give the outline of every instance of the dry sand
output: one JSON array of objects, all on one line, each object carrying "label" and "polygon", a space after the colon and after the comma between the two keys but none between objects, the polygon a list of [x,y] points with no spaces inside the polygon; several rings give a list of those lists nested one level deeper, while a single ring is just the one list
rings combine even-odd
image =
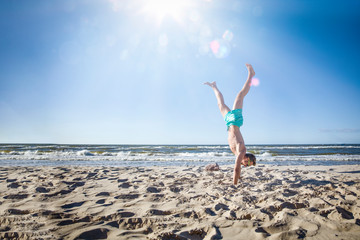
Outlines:
[{"label": "dry sand", "polygon": [[232,185],[232,167],[221,167],[219,172],[206,172],[203,167],[144,167],[133,168],[77,167],[0,167],[0,239],[11,239],[265,239],[360,239],[360,166],[334,166],[330,167],[298,166],[260,166],[243,168],[241,183],[236,187]]}]

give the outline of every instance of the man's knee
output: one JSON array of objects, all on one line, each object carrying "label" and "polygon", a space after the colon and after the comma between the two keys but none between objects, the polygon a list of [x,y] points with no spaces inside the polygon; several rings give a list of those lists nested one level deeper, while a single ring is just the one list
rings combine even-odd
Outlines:
[{"label": "man's knee", "polygon": [[224,116],[231,110],[225,105],[223,105],[219,104],[219,108],[222,115]]},{"label": "man's knee", "polygon": [[226,105],[223,103],[218,103],[218,106],[221,111],[225,110],[226,109]]}]

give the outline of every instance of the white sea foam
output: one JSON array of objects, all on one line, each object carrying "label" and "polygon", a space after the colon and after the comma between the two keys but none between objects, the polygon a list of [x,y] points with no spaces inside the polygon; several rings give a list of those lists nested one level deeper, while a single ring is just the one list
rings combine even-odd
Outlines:
[{"label": "white sea foam", "polygon": [[[119,164],[127,162],[132,162],[143,165],[151,165],[152,163],[161,162],[165,164],[173,164],[176,162],[189,163],[214,162],[232,164],[235,159],[228,146],[224,145],[184,145],[180,146],[172,145],[134,145],[130,146],[122,145],[19,145],[0,145],[0,165],[13,164],[21,164],[25,165],[28,163],[41,165],[45,162],[50,165],[54,162],[64,162],[65,165],[72,161],[75,164],[85,162],[90,165],[113,164]],[[347,146],[339,145],[324,145],[308,146],[289,145],[287,146],[247,146],[247,149],[256,153],[257,161],[264,163],[288,162],[290,164],[306,163],[316,162],[316,164],[329,164],[329,162],[350,162],[354,164],[360,163],[360,145],[351,145]]]},{"label": "white sea foam", "polygon": [[359,145],[355,146],[357,145],[262,145],[258,145],[254,146],[247,146],[247,149],[251,150],[262,149],[278,149],[282,150],[287,149],[301,149],[305,150],[314,149],[353,149],[360,148],[360,146]]},{"label": "white sea foam", "polygon": [[82,150],[77,152],[76,151],[76,155],[81,156],[93,156],[95,155],[90,152],[91,151],[86,150]]},{"label": "white sea foam", "polygon": [[320,161],[324,162],[335,161],[345,161],[343,162],[350,161],[360,161],[360,155],[343,155],[338,154],[334,155],[317,155],[297,156],[299,155],[293,156],[288,155],[282,156],[276,156],[260,155],[256,158],[260,161],[266,161],[270,162],[279,161],[279,162],[284,161],[289,161],[287,162],[296,161],[298,162],[303,161],[309,162],[312,161]]},{"label": "white sea foam", "polygon": [[[60,151],[52,152],[30,151],[18,152],[14,151],[10,152],[0,152],[0,160],[28,160],[26,159],[37,160],[64,161],[81,161],[79,160],[88,161],[186,161],[190,162],[203,161],[210,161],[223,162],[234,161],[234,154],[227,152],[214,152],[194,153],[188,152],[167,154],[161,153],[137,153],[129,151],[125,152],[106,152],[98,153],[87,150],[81,150],[79,151]],[[291,155],[273,156],[270,152],[266,151],[256,155],[258,161],[267,161],[272,162],[277,161],[281,162],[282,161],[360,161],[360,155],[344,155],[340,154],[328,155],[307,155],[303,156],[295,155]]]},{"label": "white sea foam", "polygon": [[268,151],[266,151],[262,153],[257,156],[263,158],[264,156],[264,158],[268,157],[272,157],[272,154]]}]

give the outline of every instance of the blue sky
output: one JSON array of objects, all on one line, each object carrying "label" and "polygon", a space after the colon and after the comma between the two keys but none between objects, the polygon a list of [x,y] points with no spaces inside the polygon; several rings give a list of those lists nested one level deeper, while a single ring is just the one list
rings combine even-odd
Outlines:
[{"label": "blue sky", "polygon": [[[5,0],[0,2],[0,143],[88,143],[141,144],[227,144],[226,126],[219,112],[212,90],[201,83],[208,81],[216,81],[225,98],[225,102],[231,107],[237,93],[245,82],[247,74],[245,63],[252,63],[260,82],[259,86],[252,88],[244,102],[244,124],[241,130],[246,144],[360,143],[360,44],[360,32],[358,28],[360,20],[360,1],[266,0],[239,1],[231,0],[172,0],[171,6],[167,3],[158,4],[160,0],[119,0],[63,1],[57,0],[15,1]],[[220,44],[224,52],[216,52],[211,46],[214,41]]]}]

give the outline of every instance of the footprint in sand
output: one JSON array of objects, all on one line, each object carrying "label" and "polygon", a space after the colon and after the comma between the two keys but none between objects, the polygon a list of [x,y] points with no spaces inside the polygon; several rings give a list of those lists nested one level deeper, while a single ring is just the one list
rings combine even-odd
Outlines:
[{"label": "footprint in sand", "polygon": [[289,186],[289,188],[299,188],[303,186],[301,183],[291,183]]},{"label": "footprint in sand", "polygon": [[260,227],[259,227],[255,229],[255,232],[264,234],[264,237],[268,237],[272,235],[268,233],[264,228]]},{"label": "footprint in sand", "polygon": [[74,208],[75,207],[79,207],[81,206],[86,202],[84,201],[80,202],[77,202],[69,204],[64,204],[66,205],[61,206],[61,208],[66,209]]},{"label": "footprint in sand", "polygon": [[119,183],[122,182],[120,183],[124,182],[127,182],[129,180],[127,179],[118,179],[117,182]]},{"label": "footprint in sand", "polygon": [[296,191],[295,191],[288,189],[284,189],[284,192],[281,194],[285,197],[288,197],[293,196],[299,193]]},{"label": "footprint in sand", "polygon": [[182,191],[183,189],[181,186],[180,188],[175,186],[170,186],[170,191],[176,193],[178,193]]},{"label": "footprint in sand", "polygon": [[339,214],[341,214],[341,217],[345,219],[354,219],[353,213],[348,211],[343,208],[337,206],[336,209]]},{"label": "footprint in sand", "polygon": [[75,240],[86,239],[106,239],[108,238],[108,234],[109,230],[105,228],[97,228],[92,230],[86,231],[82,233],[77,237],[76,236]]},{"label": "footprint in sand", "polygon": [[163,177],[168,178],[175,178],[175,176],[171,175],[166,175]]},{"label": "footprint in sand", "polygon": [[149,187],[145,190],[147,190],[147,192],[152,193],[158,193],[162,191],[155,187]]},{"label": "footprint in sand", "polygon": [[129,182],[125,182],[121,184],[117,187],[122,188],[126,188],[126,189],[131,187],[131,184],[127,183]]},{"label": "footprint in sand", "polygon": [[31,212],[27,210],[11,209],[7,209],[6,212],[11,215],[25,215],[30,213]]},{"label": "footprint in sand", "polygon": [[[154,222],[155,221],[149,218],[121,218],[121,219],[107,223],[107,225],[117,228],[129,230],[134,230],[142,228],[145,226],[151,226]],[[144,232],[144,234],[147,234],[149,232]]]},{"label": "footprint in sand", "polygon": [[[180,233],[179,235],[185,239],[204,239],[206,237],[207,233],[204,229],[200,229],[196,228],[189,231],[185,231]],[[210,238],[213,239],[217,239],[215,238]],[[179,239],[178,238],[174,238],[177,239]],[[181,240],[183,238],[180,238]]]},{"label": "footprint in sand", "polygon": [[84,222],[88,223],[92,221],[91,217],[90,216],[86,216],[80,219],[72,219],[64,220],[60,222],[56,225],[61,226],[69,225],[77,223]]},{"label": "footprint in sand", "polygon": [[114,213],[106,216],[100,217],[100,219],[98,220],[105,221],[111,221],[118,220],[116,221],[126,218],[130,218],[136,215],[134,214],[136,213],[130,212],[121,212],[122,211],[120,210],[117,211],[121,211],[116,213]]},{"label": "footprint in sand", "polygon": [[307,209],[311,212],[317,212],[320,210],[314,207],[311,207]]},{"label": "footprint in sand", "polygon": [[2,198],[6,199],[17,200],[21,200],[26,198],[30,195],[28,194],[12,194],[10,195],[5,196]]},{"label": "footprint in sand", "polygon": [[70,225],[75,223],[74,220],[68,219],[70,220],[64,220],[58,223],[57,226],[63,226]]},{"label": "footprint in sand", "polygon": [[61,181],[64,183],[71,186],[69,186],[70,189],[74,189],[78,187],[84,186],[85,184],[85,182],[69,181]]},{"label": "footprint in sand", "polygon": [[277,206],[274,206],[272,205],[265,208],[262,208],[261,211],[266,214],[270,213],[270,214],[278,212],[283,210],[284,209],[297,209],[304,208],[308,207],[308,205],[303,203],[298,203],[284,202]]},{"label": "footprint in sand", "polygon": [[193,211],[187,211],[189,212],[179,213],[172,216],[179,218],[178,217],[184,218],[184,217],[186,218],[199,219],[199,215],[200,216],[197,212]]},{"label": "footprint in sand", "polygon": [[297,203],[285,202],[281,204],[279,208],[281,209],[281,210],[285,208],[292,209],[298,209],[307,207],[307,204],[301,203]]},{"label": "footprint in sand", "polygon": [[134,199],[139,198],[139,194],[124,194],[114,197],[116,199],[131,200]]},{"label": "footprint in sand", "polygon": [[323,217],[328,217],[328,216],[332,211],[333,213],[333,209],[325,209],[327,210],[322,210],[318,212],[319,215]]},{"label": "footprint in sand", "polygon": [[97,201],[96,200],[96,204],[104,204],[106,200],[107,199],[101,199]]},{"label": "footprint in sand", "polygon": [[212,216],[216,216],[216,213],[210,208],[205,208],[204,212],[209,215]]},{"label": "footprint in sand", "polygon": [[106,196],[106,197],[110,196],[110,193],[108,192],[101,192],[97,194],[96,197],[101,196]]},{"label": "footprint in sand", "polygon": [[98,174],[96,173],[88,173],[88,175],[84,178],[88,179],[92,178]]},{"label": "footprint in sand", "polygon": [[164,211],[156,209],[152,209],[148,211],[148,215],[163,216],[172,214],[172,212],[170,211]]},{"label": "footprint in sand", "polygon": [[16,179],[7,179],[6,183],[7,182],[9,183],[12,182],[16,182],[18,180]]},{"label": "footprint in sand", "polygon": [[37,187],[35,190],[36,192],[41,193],[48,193],[50,190],[44,187]]},{"label": "footprint in sand", "polygon": [[219,203],[215,205],[215,209],[216,211],[223,210],[227,210],[225,211],[229,210],[229,207],[227,205],[220,203]]},{"label": "footprint in sand", "polygon": [[150,194],[146,199],[151,202],[158,202],[162,201],[165,196],[164,194]]},{"label": "footprint in sand", "polygon": [[54,197],[60,194],[61,195],[65,195],[71,193],[73,190],[74,192],[74,189],[64,190],[64,189],[57,192],[50,194],[46,194],[45,197]]},{"label": "footprint in sand", "polygon": [[6,187],[11,188],[16,188],[20,187],[19,183],[15,182],[14,182],[10,184]]},{"label": "footprint in sand", "polygon": [[129,218],[134,216],[136,214],[132,212],[120,212],[118,213],[121,218]]}]

